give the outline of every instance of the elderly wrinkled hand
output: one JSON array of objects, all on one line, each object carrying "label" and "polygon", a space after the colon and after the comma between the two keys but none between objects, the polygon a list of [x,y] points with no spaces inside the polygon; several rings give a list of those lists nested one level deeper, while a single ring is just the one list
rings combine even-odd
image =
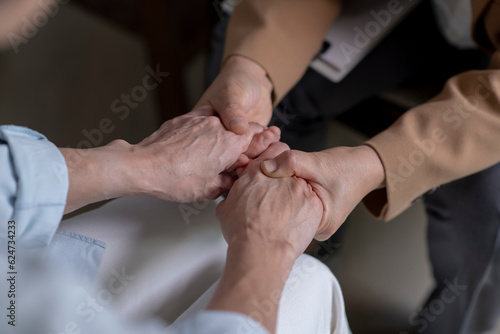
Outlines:
[{"label": "elderly wrinkled hand", "polygon": [[258,124],[250,123],[250,131],[241,136],[226,130],[220,119],[211,112],[206,110],[200,110],[176,118],[164,123],[159,130],[135,146],[136,150],[146,158],[141,173],[149,183],[148,187],[150,195],[178,202],[186,202],[204,199],[214,199],[230,189],[236,177],[227,172],[247,164],[254,158],[259,155],[271,144],[279,140],[280,131],[276,127],[266,128]]},{"label": "elderly wrinkled hand", "polygon": [[64,148],[60,149],[67,163],[70,186],[68,191],[66,213],[91,203],[113,198],[138,195],[145,195],[178,202],[188,202],[207,199],[213,199],[228,191],[236,178],[236,171],[257,157],[273,143],[279,141],[280,131],[275,127],[266,128],[256,123],[250,123],[248,132],[243,135],[237,135],[225,129],[220,119],[211,111],[203,109],[167,121],[154,133],[136,145],[132,145],[122,140],[116,140],[104,146],[85,150]]},{"label": "elderly wrinkled hand", "polygon": [[240,242],[249,242],[271,250],[278,248],[291,250],[292,256],[299,256],[306,248],[316,233],[322,217],[323,207],[319,198],[308,183],[303,179],[297,177],[277,178],[269,178],[261,172],[259,165],[262,160],[272,158],[287,150],[288,146],[282,143],[275,143],[257,159],[251,162],[234,184],[225,200],[221,202],[217,208],[217,216],[220,222],[224,236],[229,245]]}]

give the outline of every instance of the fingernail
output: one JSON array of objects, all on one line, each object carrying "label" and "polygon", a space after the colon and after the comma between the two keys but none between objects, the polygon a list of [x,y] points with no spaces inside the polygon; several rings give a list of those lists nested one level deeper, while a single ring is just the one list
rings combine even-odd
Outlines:
[{"label": "fingernail", "polygon": [[275,160],[266,160],[268,161],[264,161],[263,164],[266,170],[270,173],[271,173],[277,170],[277,165]]},{"label": "fingernail", "polygon": [[236,130],[237,128],[244,129],[246,125],[246,121],[242,118],[235,118],[230,121],[229,126],[230,130]]}]

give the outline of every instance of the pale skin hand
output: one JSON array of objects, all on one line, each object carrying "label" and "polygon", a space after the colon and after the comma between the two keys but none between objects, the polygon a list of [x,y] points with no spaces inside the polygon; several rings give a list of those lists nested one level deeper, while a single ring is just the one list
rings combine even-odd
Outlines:
[{"label": "pale skin hand", "polygon": [[382,163],[376,152],[370,146],[362,145],[357,147],[338,147],[315,153],[307,153],[299,151],[288,151],[273,159],[264,162],[260,165],[263,173],[271,177],[288,177],[293,175],[305,179],[312,187],[316,193],[321,198],[324,208],[323,217],[315,238],[321,241],[327,239],[333,235],[360,201],[373,190],[385,187],[385,175]]},{"label": "pale skin hand", "polygon": [[227,129],[237,134],[243,134],[249,131],[249,122],[255,122],[265,126],[270,122],[272,114],[272,92],[273,88],[272,84],[268,78],[265,70],[257,63],[247,58],[239,56],[231,56],[224,63],[220,73],[215,80],[206,91],[193,110],[205,109],[209,109],[217,113],[221,118],[223,123]]},{"label": "pale skin hand", "polygon": [[[227,198],[217,206],[217,214],[225,238],[229,244],[228,257],[225,270],[218,288],[208,308],[212,309],[233,311],[253,316],[267,328],[270,332],[274,334],[279,301],[282,290],[295,260],[305,250],[317,231],[322,215],[323,209],[321,201],[312,188],[305,180],[295,177],[269,179],[260,170],[259,164],[262,160],[271,158],[289,148],[283,143],[274,144],[258,159],[250,163],[232,187]],[[265,303],[267,311],[263,313],[257,306]]]},{"label": "pale skin hand", "polygon": [[60,149],[67,163],[69,176],[69,185],[65,214],[93,202],[120,197],[138,195],[146,195],[177,202],[189,202],[204,199],[214,199],[230,189],[236,176],[224,171],[237,168],[248,163],[253,157],[257,156],[271,144],[279,140],[279,129],[273,127],[266,129],[260,125],[251,123],[246,134],[240,136],[226,130],[218,117],[213,116],[207,111],[200,111],[187,114],[166,122],[156,132],[135,146],[119,139],[103,147],[86,150]]}]

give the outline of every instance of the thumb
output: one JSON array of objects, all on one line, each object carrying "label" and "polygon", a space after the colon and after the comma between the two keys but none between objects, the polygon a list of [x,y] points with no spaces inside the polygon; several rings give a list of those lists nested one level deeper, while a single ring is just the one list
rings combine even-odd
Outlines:
[{"label": "thumb", "polygon": [[239,103],[228,102],[223,105],[222,108],[216,108],[217,111],[225,127],[230,131],[236,134],[241,135],[247,133],[249,129],[249,125],[246,118],[246,114]]},{"label": "thumb", "polygon": [[311,171],[312,163],[310,153],[294,150],[288,150],[273,159],[263,161],[261,164],[261,169],[263,173],[269,177],[277,178],[284,177],[297,176],[306,180],[314,178]]}]

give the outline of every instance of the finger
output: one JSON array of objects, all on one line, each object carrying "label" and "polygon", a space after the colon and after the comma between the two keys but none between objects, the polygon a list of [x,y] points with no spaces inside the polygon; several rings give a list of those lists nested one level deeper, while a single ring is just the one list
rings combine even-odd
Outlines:
[{"label": "finger", "polygon": [[215,189],[217,189],[217,191],[213,194],[212,194],[210,199],[215,199],[222,195],[223,194],[228,192],[231,188],[236,180],[236,177],[225,172],[223,172],[218,175],[215,180]]},{"label": "finger", "polygon": [[249,125],[246,118],[246,114],[239,103],[229,102],[224,104],[222,108],[216,108],[216,110],[220,116],[223,124],[228,130],[236,134],[241,135],[247,133],[249,129]]},{"label": "finger", "polygon": [[[226,154],[230,152],[232,153],[228,156],[229,162],[228,168],[225,169],[228,171],[233,171],[237,168],[241,166],[247,165],[249,162],[248,156],[246,153],[254,140],[255,136],[261,136],[266,131],[266,127],[263,126],[257,123],[249,123],[249,131],[243,135],[236,135],[236,136],[232,133],[228,132],[228,142],[235,143],[233,147],[237,151],[230,150],[226,150]],[[275,136],[273,132],[269,132],[268,136]],[[235,162],[235,154],[239,154],[239,156]]]},{"label": "finger", "polygon": [[273,159],[281,155],[285,152],[290,151],[290,147],[286,144],[282,142],[273,142],[256,160],[256,161],[261,162],[266,160]]},{"label": "finger", "polygon": [[[252,175],[258,174],[262,174],[261,172],[261,168],[259,168],[261,162],[265,160],[273,159],[276,157],[289,150],[289,146],[286,144],[281,142],[277,142],[270,145],[268,149],[259,157],[253,161],[249,163],[249,164],[245,169],[248,173],[252,173]],[[240,177],[243,173],[243,171],[237,169],[238,174]]]},{"label": "finger", "polygon": [[259,123],[254,122],[250,122],[249,124],[249,128],[252,133],[255,134],[265,131],[268,128]]},{"label": "finger", "polygon": [[262,132],[255,135],[252,140],[246,152],[244,153],[248,158],[253,159],[259,156],[273,143],[278,142],[280,138],[280,134],[277,133],[271,129],[267,129]]},{"label": "finger", "polygon": [[210,106],[206,105],[205,106],[199,107],[188,113],[185,115],[198,116],[214,116],[218,115],[216,113]]},{"label": "finger", "polygon": [[315,168],[316,163],[313,157],[310,153],[294,150],[290,151],[286,151],[275,158],[264,161],[261,164],[261,169],[264,174],[270,177],[288,177],[294,175],[303,178],[307,180],[314,179],[313,171]]},{"label": "finger", "polygon": [[226,140],[223,145],[224,145],[224,154],[220,157],[226,164],[225,171],[233,171],[238,167],[247,165],[250,161],[244,152],[248,151],[248,147],[249,148],[254,137],[263,133],[267,128],[257,123],[249,123],[249,130],[243,135],[236,135],[224,129],[223,130]]},{"label": "finger", "polygon": [[238,167],[236,170],[237,176],[240,177],[241,177],[241,176],[245,171],[247,166],[241,166],[243,167]]},{"label": "finger", "polygon": [[271,126],[267,128],[269,129],[268,130],[272,131],[273,132],[279,136],[281,136],[281,132],[280,128],[279,128],[275,126]]},{"label": "finger", "polygon": [[232,172],[238,169],[239,168],[246,166],[250,161],[250,159],[244,154],[240,154],[240,155],[235,163],[226,170],[228,172]]},{"label": "finger", "polygon": [[249,124],[249,131],[247,131],[244,135],[245,139],[250,143],[256,135],[263,133],[268,128],[258,123],[252,122],[250,123]]}]

